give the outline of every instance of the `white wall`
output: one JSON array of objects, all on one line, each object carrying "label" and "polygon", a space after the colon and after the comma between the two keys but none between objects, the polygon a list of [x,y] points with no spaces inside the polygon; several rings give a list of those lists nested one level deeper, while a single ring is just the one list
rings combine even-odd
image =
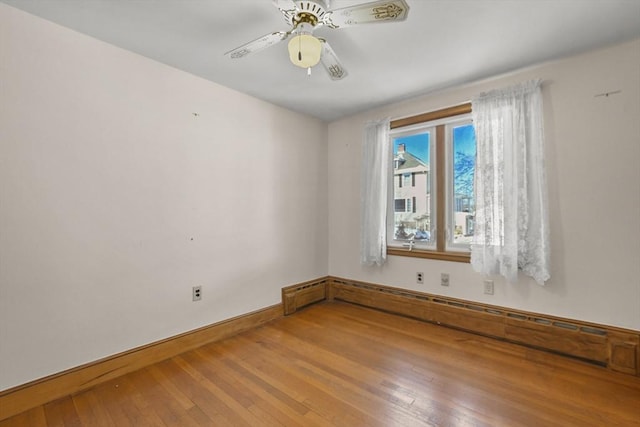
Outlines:
[{"label": "white wall", "polygon": [[[280,302],[281,287],[327,275],[327,125],[318,120],[288,111],[95,40],[0,4],[0,390],[154,341]],[[191,302],[191,286],[203,286],[203,301]]]},{"label": "white wall", "polygon": [[[334,122],[329,125],[329,270],[331,275],[416,290],[519,309],[640,330],[640,40],[559,61],[545,64],[508,75],[421,97]],[[386,117],[399,118],[464,103],[483,91],[503,87],[533,78],[542,78],[545,107],[547,172],[549,184],[552,260],[552,278],[544,288],[524,277],[514,286],[497,279],[494,296],[483,295],[482,276],[473,272],[469,264],[391,256],[383,268],[359,266],[359,186],[362,131],[365,121]],[[450,274],[450,288],[441,287],[438,282],[442,271]],[[425,285],[415,285],[416,271],[425,272]],[[622,91],[609,97],[593,97],[601,92]]]}]

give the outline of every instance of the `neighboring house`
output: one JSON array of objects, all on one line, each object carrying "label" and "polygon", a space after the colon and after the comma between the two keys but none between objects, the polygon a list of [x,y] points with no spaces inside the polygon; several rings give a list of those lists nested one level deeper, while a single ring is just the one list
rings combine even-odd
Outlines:
[{"label": "neighboring house", "polygon": [[[414,238],[419,239],[421,234],[415,235],[417,231],[429,232],[430,228],[431,203],[429,189],[431,177],[430,167],[422,160],[406,150],[405,144],[399,144],[394,159],[394,222],[396,226],[396,239],[409,239]],[[422,234],[425,239],[427,235]]]},{"label": "neighboring house", "polygon": [[[394,212],[395,238],[399,240],[429,240],[431,223],[431,195],[429,191],[431,180],[431,173],[430,166],[421,159],[407,151],[405,144],[399,144],[397,148],[393,163],[394,171]],[[474,209],[473,197],[467,192],[457,192],[454,197],[453,206],[455,226],[453,231],[455,243],[470,242],[470,237],[473,233]],[[456,176],[456,182],[470,181],[472,190],[473,180],[473,167],[459,172]]]}]

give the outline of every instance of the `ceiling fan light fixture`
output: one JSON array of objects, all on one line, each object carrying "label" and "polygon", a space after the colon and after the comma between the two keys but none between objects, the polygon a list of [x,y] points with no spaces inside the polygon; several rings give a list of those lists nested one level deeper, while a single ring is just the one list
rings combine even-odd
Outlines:
[{"label": "ceiling fan light fixture", "polygon": [[293,64],[302,68],[309,68],[317,65],[320,60],[322,49],[322,45],[321,41],[312,35],[308,34],[299,34],[289,39],[288,48],[290,59]]}]

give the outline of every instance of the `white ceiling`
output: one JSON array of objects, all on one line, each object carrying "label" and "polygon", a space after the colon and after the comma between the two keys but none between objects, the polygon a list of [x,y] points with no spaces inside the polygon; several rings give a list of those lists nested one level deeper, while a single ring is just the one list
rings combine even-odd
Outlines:
[{"label": "white ceiling", "polygon": [[[321,66],[315,67],[311,75],[289,63],[286,42],[240,59],[230,59],[224,56],[225,52],[268,33],[289,30],[288,24],[270,0],[0,0],[5,3],[96,38],[264,100],[329,121],[380,105],[487,77],[614,43],[640,37],[640,0],[406,0],[411,8],[405,22],[367,24],[340,29],[319,28],[315,34],[328,40],[350,74],[342,81],[331,81]],[[363,3],[368,0],[332,0],[332,9]]]}]

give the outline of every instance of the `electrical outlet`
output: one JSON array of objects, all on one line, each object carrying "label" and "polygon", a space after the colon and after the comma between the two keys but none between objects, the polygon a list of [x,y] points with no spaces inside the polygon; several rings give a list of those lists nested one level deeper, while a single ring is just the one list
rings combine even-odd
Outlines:
[{"label": "electrical outlet", "polygon": [[417,272],[416,275],[416,283],[419,284],[423,284],[424,282],[424,276],[423,272]]},{"label": "electrical outlet", "polygon": [[201,286],[195,286],[193,287],[192,288],[192,301],[200,301],[202,298],[202,291]]},{"label": "electrical outlet", "polygon": [[445,273],[441,273],[441,286],[449,286],[450,281],[449,280],[449,274]]},{"label": "electrical outlet", "polygon": [[484,283],[484,294],[493,295],[494,293],[494,282],[491,280],[485,280]]}]

